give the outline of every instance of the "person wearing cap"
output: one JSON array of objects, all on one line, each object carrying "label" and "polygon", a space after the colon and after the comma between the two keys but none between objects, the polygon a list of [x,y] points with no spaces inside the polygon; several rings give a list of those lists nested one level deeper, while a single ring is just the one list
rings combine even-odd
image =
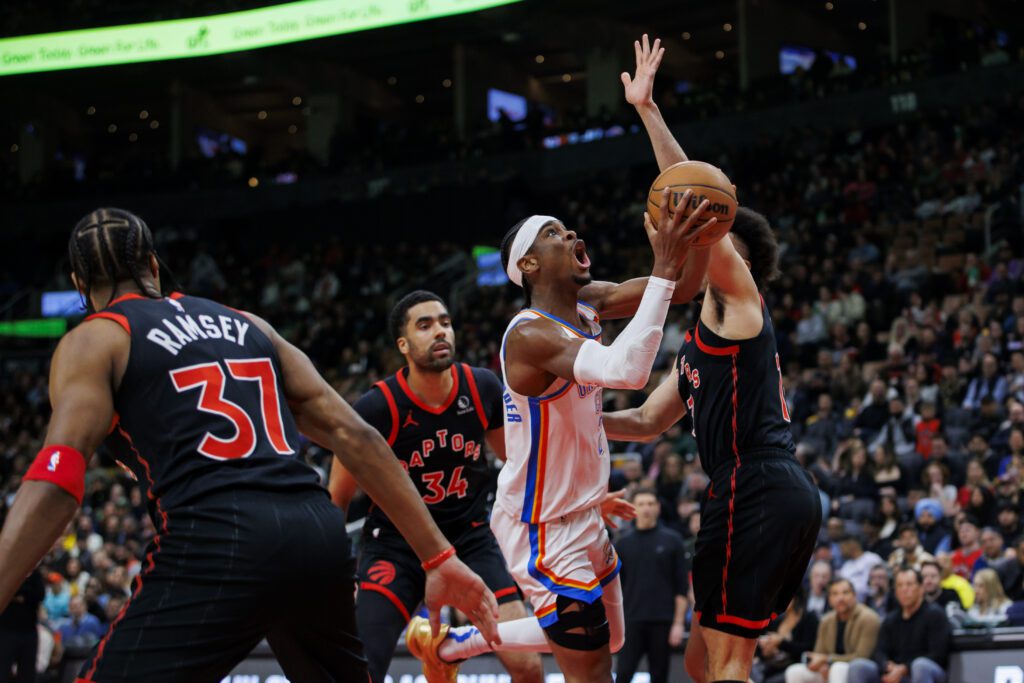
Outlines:
[{"label": "person wearing cap", "polygon": [[942,525],[943,515],[941,502],[931,498],[926,498],[917,502],[914,509],[914,513],[920,540],[925,551],[933,555],[940,552],[948,552],[951,546],[951,539],[947,529]]}]

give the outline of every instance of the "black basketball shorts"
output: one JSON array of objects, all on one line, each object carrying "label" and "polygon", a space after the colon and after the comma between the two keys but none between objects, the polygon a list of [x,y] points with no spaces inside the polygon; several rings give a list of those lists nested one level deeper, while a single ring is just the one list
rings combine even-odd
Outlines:
[{"label": "black basketball shorts", "polygon": [[694,613],[701,626],[746,638],[758,638],[774,617],[785,611],[802,581],[815,546],[822,516],[820,495],[810,476],[787,451],[766,449],[741,455],[739,467],[726,462],[713,474],[706,502],[701,512],[701,526],[697,539],[693,564]]},{"label": "black basketball shorts", "polygon": [[151,543],[130,600],[79,672],[79,683],[192,683],[222,680],[265,637],[291,681],[367,681],[367,669],[356,627],[354,608],[354,565],[343,513],[321,492],[293,494],[230,490],[196,504],[167,512],[166,532],[158,519],[159,536]]},{"label": "black basketball shorts", "polygon": [[[358,574],[360,591],[373,591],[386,597],[408,622],[423,600],[426,578],[419,559],[400,536],[387,532],[380,538],[365,538],[360,552]],[[459,558],[472,570],[479,575],[493,592],[499,604],[521,599],[516,584],[509,573],[502,555],[487,523],[468,529],[454,544]]]}]

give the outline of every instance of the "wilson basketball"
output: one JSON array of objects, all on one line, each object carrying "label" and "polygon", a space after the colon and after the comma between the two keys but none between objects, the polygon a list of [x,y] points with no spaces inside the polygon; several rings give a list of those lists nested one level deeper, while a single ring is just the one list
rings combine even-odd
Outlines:
[{"label": "wilson basketball", "polygon": [[702,235],[694,242],[694,246],[710,246],[726,235],[732,226],[738,204],[735,192],[735,187],[721,169],[702,161],[683,161],[675,164],[666,169],[656,178],[649,191],[647,209],[656,225],[660,216],[660,205],[663,200],[662,193],[665,187],[671,187],[670,216],[674,215],[686,190],[692,190],[693,194],[684,210],[687,215],[698,207],[706,198],[711,203],[704,213],[705,218],[717,217],[717,223],[711,230]]}]

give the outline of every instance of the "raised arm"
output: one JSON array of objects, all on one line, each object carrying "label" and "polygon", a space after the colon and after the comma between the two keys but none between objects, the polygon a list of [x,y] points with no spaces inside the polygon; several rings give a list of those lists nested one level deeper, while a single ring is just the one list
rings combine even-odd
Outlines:
[{"label": "raised arm", "polygon": [[[621,74],[626,100],[636,108],[650,139],[661,171],[676,163],[689,160],[670,131],[653,99],[653,83],[664,52],[657,38],[652,48],[645,33],[640,41],[635,41],[636,71],[633,77],[625,72]],[[633,316],[647,283],[647,278],[637,278],[621,283],[595,282],[581,290],[581,299],[596,308],[604,320]],[[690,303],[701,290],[710,253],[707,248],[689,248],[683,269],[677,278],[672,304]]]},{"label": "raised arm", "polygon": [[638,441],[645,442],[655,439],[666,431],[686,414],[686,407],[677,389],[678,376],[675,367],[639,407],[603,414],[603,423],[608,439],[618,441]]},{"label": "raised arm", "polygon": [[653,147],[659,168],[662,172],[673,164],[688,160],[686,155],[670,131],[653,99],[653,86],[656,73],[664,54],[664,49],[660,43],[660,39],[655,39],[653,46],[649,44],[648,34],[644,34],[641,41],[635,41],[636,71],[632,79],[626,71],[621,74],[626,101],[635,107],[644,125]]},{"label": "raised arm", "polygon": [[50,382],[50,398],[53,410],[43,447],[37,460],[43,463],[40,471],[38,464],[33,465],[20,487],[0,536],[0,613],[4,610],[22,583],[64,531],[81,504],[85,465],[108,432],[114,416],[113,393],[115,363],[126,363],[129,338],[116,324],[101,319],[82,325],[64,337],[59,344],[51,363]]},{"label": "raised arm", "polygon": [[[254,316],[249,317],[272,341],[281,363],[285,394],[299,429],[317,443],[333,452],[336,458],[393,522],[421,561],[429,561],[447,551],[451,545],[435,524],[411,481],[380,434],[357,414],[318,373],[306,355],[285,340],[266,322]],[[431,611],[431,624],[438,625],[438,610],[441,604],[451,604],[468,614],[489,641],[497,640],[497,606],[493,595],[478,577],[455,557],[427,572],[426,602]]]}]

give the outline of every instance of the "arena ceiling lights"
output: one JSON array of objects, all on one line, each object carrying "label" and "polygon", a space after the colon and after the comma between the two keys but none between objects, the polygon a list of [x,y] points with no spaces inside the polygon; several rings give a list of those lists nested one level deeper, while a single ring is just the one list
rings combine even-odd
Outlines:
[{"label": "arena ceiling lights", "polygon": [[0,40],[0,76],[206,56],[250,50],[466,13],[516,3],[523,0],[303,0],[275,6],[202,17],[14,37]]}]

